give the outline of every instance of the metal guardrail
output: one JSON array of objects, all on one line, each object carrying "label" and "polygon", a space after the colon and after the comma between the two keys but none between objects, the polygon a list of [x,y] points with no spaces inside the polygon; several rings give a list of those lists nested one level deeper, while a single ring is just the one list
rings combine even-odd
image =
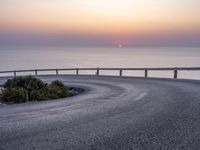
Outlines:
[{"label": "metal guardrail", "polygon": [[75,71],[75,75],[80,75],[79,72],[80,71],[96,71],[95,75],[99,76],[100,75],[100,71],[119,71],[119,76],[123,76],[123,71],[144,71],[144,77],[148,78],[148,72],[151,71],[173,71],[174,73],[174,74],[173,78],[176,79],[178,78],[178,71],[200,71],[200,67],[177,67],[173,68],[78,68],[54,69],[40,69],[26,70],[22,70],[4,71],[0,71],[0,74],[11,73],[15,76],[19,75],[16,73],[21,73],[34,72],[34,76],[35,75],[37,76],[39,72],[44,72],[55,71],[55,75],[59,75],[59,71]]}]

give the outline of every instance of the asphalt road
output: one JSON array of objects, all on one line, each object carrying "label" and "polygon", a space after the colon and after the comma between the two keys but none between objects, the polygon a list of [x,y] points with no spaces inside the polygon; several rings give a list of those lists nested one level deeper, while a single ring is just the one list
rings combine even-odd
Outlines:
[{"label": "asphalt road", "polygon": [[[5,106],[0,104],[0,150],[152,150],[175,150],[200,150],[200,81],[155,79],[108,77],[82,76],[47,76],[41,78],[47,82],[57,79],[61,80],[67,85],[85,88],[85,92],[77,96],[60,100],[39,102]],[[0,78],[0,84],[4,82],[5,78]]]}]

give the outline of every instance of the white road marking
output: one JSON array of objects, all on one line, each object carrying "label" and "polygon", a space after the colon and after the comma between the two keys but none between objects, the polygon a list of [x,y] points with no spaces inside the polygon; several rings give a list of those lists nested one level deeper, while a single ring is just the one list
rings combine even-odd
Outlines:
[{"label": "white road marking", "polygon": [[137,98],[136,96],[135,101],[139,100],[146,96],[148,93],[146,92],[141,93]]}]

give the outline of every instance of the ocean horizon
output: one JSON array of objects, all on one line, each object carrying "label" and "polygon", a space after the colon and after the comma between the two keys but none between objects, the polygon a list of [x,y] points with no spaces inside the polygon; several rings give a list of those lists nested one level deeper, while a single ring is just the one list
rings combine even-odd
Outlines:
[{"label": "ocean horizon", "polygon": [[[0,47],[0,71],[30,69],[40,69],[63,68],[77,68],[100,67],[123,67],[121,68],[154,67],[200,67],[200,47],[84,47],[50,46],[13,46],[11,47]],[[200,79],[200,71],[183,71],[179,73],[179,78],[194,79]],[[159,77],[170,78],[173,76],[173,72],[167,71],[152,71],[148,73],[150,77]],[[144,76],[144,72],[140,71],[126,71],[122,73],[125,76]],[[110,71],[103,71],[102,74],[105,75],[118,75],[118,72]],[[92,74],[95,72],[87,71],[82,71],[81,74]],[[72,72],[62,72],[62,74],[75,74]],[[55,72],[50,72],[48,73],[52,74]]]}]

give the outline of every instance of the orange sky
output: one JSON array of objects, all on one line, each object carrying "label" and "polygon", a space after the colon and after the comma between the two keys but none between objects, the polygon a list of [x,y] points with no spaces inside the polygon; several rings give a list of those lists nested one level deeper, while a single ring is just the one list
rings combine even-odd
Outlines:
[{"label": "orange sky", "polygon": [[117,37],[142,36],[144,35],[165,34],[169,32],[174,33],[185,33],[192,32],[190,33],[200,32],[200,0],[0,0],[0,32],[22,32],[35,33],[61,34],[83,34],[85,33],[93,35],[108,35]]}]

